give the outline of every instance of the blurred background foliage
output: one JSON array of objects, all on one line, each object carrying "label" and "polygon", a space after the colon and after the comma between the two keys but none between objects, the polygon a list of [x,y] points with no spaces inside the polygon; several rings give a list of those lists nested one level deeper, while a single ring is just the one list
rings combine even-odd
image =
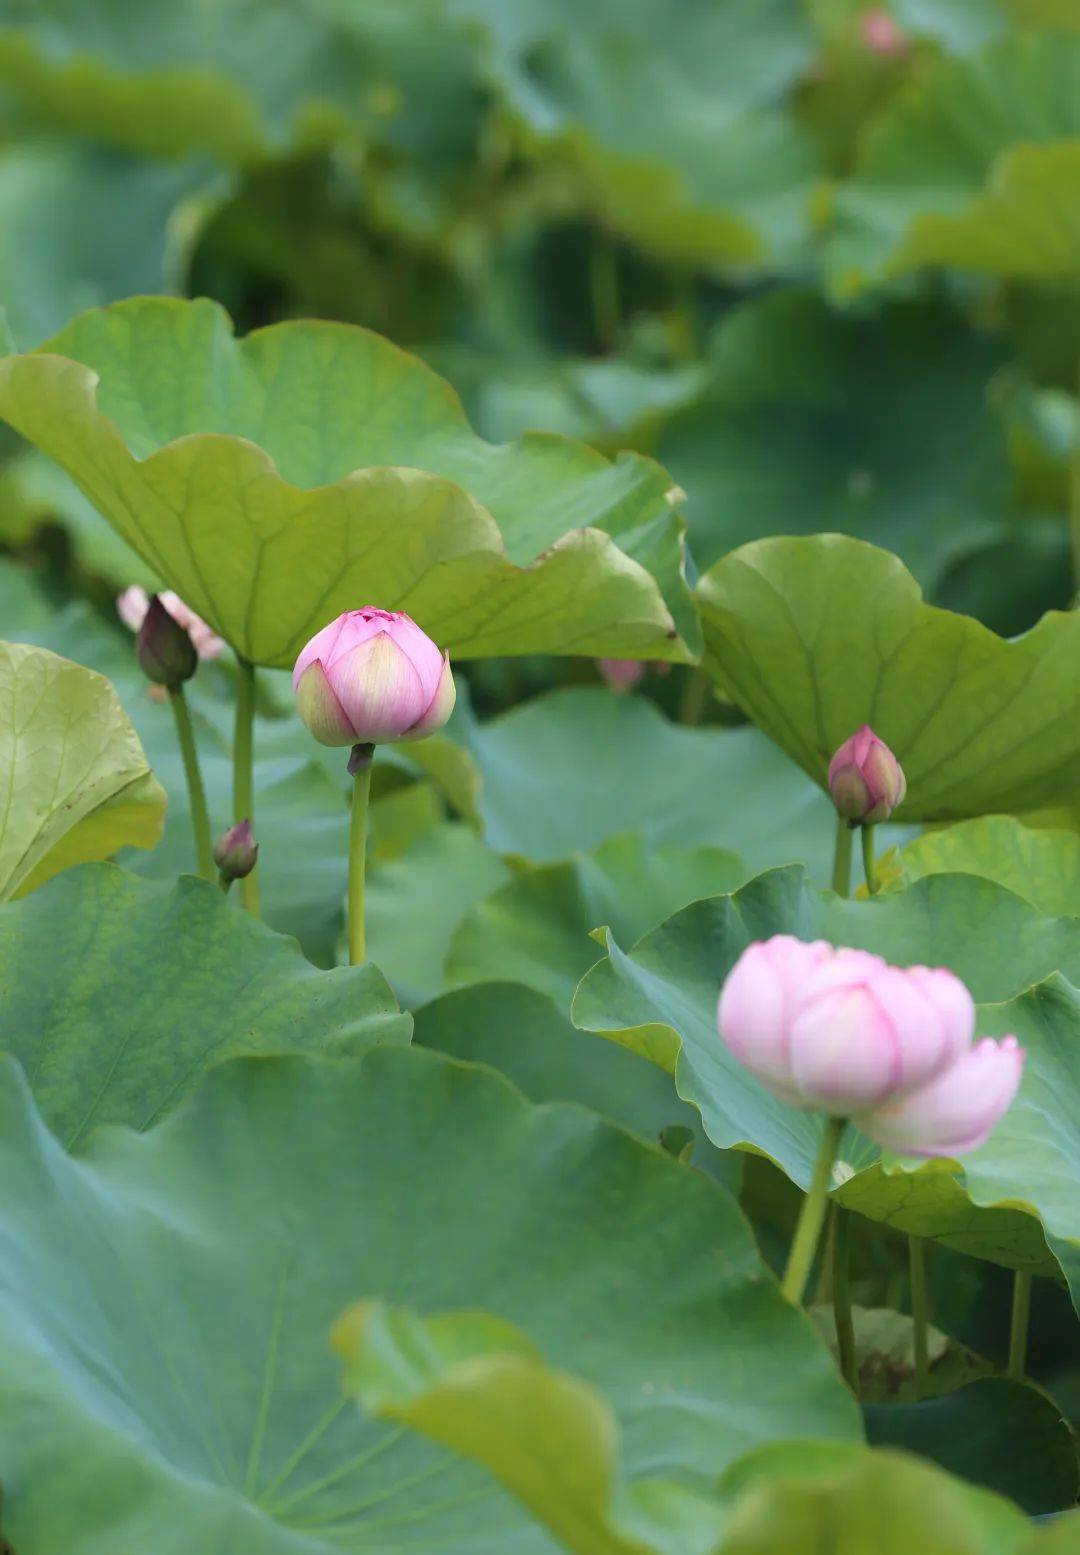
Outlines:
[{"label": "blurred background foliage", "polygon": [[[890,8],[833,0],[431,0],[178,0],[167,9],[124,0],[6,0],[0,7],[0,203],[7,238],[0,253],[0,294],[18,347],[38,345],[78,310],[138,292],[205,294],[224,302],[241,330],[312,314],[365,324],[418,352],[456,385],[478,430],[497,441],[536,426],[657,455],[685,490],[692,568],[705,569],[732,547],[764,534],[839,529],[896,550],[933,599],[1013,633],[1071,597],[1067,526],[1080,318],[1077,177],[1080,166],[1080,8],[1070,0],[896,0]],[[0,528],[19,547],[52,516],[75,538],[80,565],[114,585],[138,570],[103,539],[65,483],[9,444]],[[486,709],[553,681],[552,665],[472,670]]]},{"label": "blurred background foliage", "polygon": [[[1074,598],[1080,527],[1076,394],[1080,349],[1080,0],[313,0],[0,0],[0,298],[17,348],[42,344],[80,310],[141,292],[212,296],[230,310],[238,331],[312,315],[366,325],[419,354],[454,384],[476,429],[496,442],[535,427],[656,456],[685,494],[690,581],[739,544],[764,536],[840,530],[898,553],[931,600],[1013,635]],[[584,1099],[648,1134],[696,1128],[695,1166],[738,1176],[650,1066],[568,1024],[574,982],[601,953],[587,931],[609,921],[628,944],[686,902],[792,860],[827,880],[834,818],[826,798],[772,743],[709,694],[692,668],[650,669],[632,697],[606,692],[591,661],[529,658],[477,660],[459,668],[460,706],[446,737],[380,755],[374,779],[371,950],[428,1045],[499,1064],[532,1096]],[[0,589],[5,638],[42,644],[105,673],[115,684],[171,801],[163,845],[124,863],[167,880],[192,865],[186,798],[168,710],[141,679],[113,604],[121,587],[156,580],[58,469],[6,430],[0,434]],[[260,673],[257,788],[265,915],[324,967],[339,958],[345,872],[345,782],[339,753],[316,750],[294,718],[284,676]],[[935,1315],[953,1381],[1003,1356],[1011,1288],[1007,1272],[939,1245],[929,1260]],[[908,1303],[902,1239],[874,1234],[855,1245],[855,1298],[869,1312],[865,1367],[888,1399],[911,1378],[908,1332],[877,1336],[875,1310]],[[1038,1281],[1031,1371],[1080,1419],[1080,1341],[1062,1289]],[[190,691],[212,814],[227,818],[233,670],[228,656],[203,668]],[[794,1190],[774,1167],[748,1156],[741,1193],[767,1255],[779,1258],[791,1228]],[[526,954],[478,997],[500,1041],[489,1051],[468,990],[514,945],[557,972],[534,988]],[[1073,1477],[1031,1509],[1065,1505],[1076,1491]],[[1077,911],[1074,873],[1052,910]],[[988,1480],[1018,1495],[1008,1462]]]}]

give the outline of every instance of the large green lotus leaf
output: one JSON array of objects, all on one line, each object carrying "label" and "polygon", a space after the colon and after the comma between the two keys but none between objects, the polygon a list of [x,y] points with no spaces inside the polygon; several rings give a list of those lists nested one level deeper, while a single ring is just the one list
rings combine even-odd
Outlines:
[{"label": "large green lotus leaf", "polygon": [[68,872],[28,899],[0,907],[0,1045],[18,1057],[28,1075],[43,1118],[68,1148],[79,1144],[95,1124],[114,1121],[146,1129],[190,1091],[210,1063],[238,1053],[316,1049],[346,1054],[378,1041],[408,1041],[410,1025],[374,966],[318,973],[302,956],[295,942],[272,933],[248,914],[231,910],[217,887],[191,878],[168,884],[141,880],[110,864],[89,864]]},{"label": "large green lotus leaf", "polygon": [[[835,287],[849,292],[884,274],[905,250],[919,260],[924,237],[932,246],[938,235],[980,223],[993,255],[1016,247],[1006,231],[987,233],[986,213],[1016,214],[1017,190],[1006,191],[1002,212],[998,158],[1023,141],[1042,148],[1080,135],[1080,35],[1035,32],[1004,37],[963,58],[942,60],[915,75],[865,136],[854,177],[838,191],[827,258]],[[1039,221],[1037,244],[1060,254],[1068,218],[1021,194],[1018,200],[1026,218]],[[1037,183],[1044,183],[1049,164],[1036,155]],[[1031,165],[1026,153],[1019,166]]]},{"label": "large green lotus leaf", "polygon": [[1080,915],[1080,834],[1071,830],[1030,827],[1014,816],[983,816],[928,830],[898,850],[889,851],[879,862],[881,889],[896,890],[928,875],[960,872],[993,880],[1032,903],[1042,913],[1049,916]]},{"label": "large green lotus leaf", "polygon": [[450,822],[424,832],[403,855],[371,871],[367,888],[368,954],[385,972],[402,1002],[411,1005],[430,999],[444,987],[443,969],[453,934],[466,914],[507,879],[508,867],[464,823]]},{"label": "large green lotus leaf", "polygon": [[[990,170],[987,190],[956,215],[940,214],[923,216],[908,229],[889,267],[892,274],[927,265],[948,266],[1037,282],[1075,279],[1080,271],[1074,238],[1080,213],[1077,185],[1080,178],[1080,138],[1049,145],[1021,145],[1002,155]],[[1080,119],[1072,132],[1080,136]]]},{"label": "large green lotus leaf", "polygon": [[[105,1555],[123,1548],[165,1555],[309,1555],[410,1545],[464,1555],[549,1551],[554,1547],[477,1471],[402,1431],[358,1418],[343,1397],[327,1330],[355,1299],[378,1299],[428,1312],[483,1306],[522,1329],[555,1369],[572,1371],[610,1398],[621,1429],[624,1471],[631,1482],[678,1467],[696,1482],[751,1447],[787,1434],[858,1438],[858,1417],[823,1347],[763,1269],[742,1214],[718,1186],[575,1106],[534,1107],[492,1072],[417,1049],[380,1046],[349,1062],[290,1057],[234,1060],[211,1071],[191,1101],[149,1134],[99,1130],[82,1157],[70,1158],[38,1122],[15,1066],[4,1073],[0,1151],[4,1158],[0,1438],[5,1466],[4,1533],[31,1555]],[[753,1410],[745,1407],[749,1378],[759,1391]]]},{"label": "large green lotus leaf", "polygon": [[829,759],[843,740],[867,722],[893,749],[907,777],[907,796],[897,815],[904,820],[949,820],[992,811],[1019,811],[1071,800],[1080,781],[1080,614],[1048,612],[1026,636],[1005,641],[974,620],[924,604],[915,581],[896,556],[838,534],[757,541],[726,557],[702,578],[698,591],[706,637],[707,662],[728,693],[790,756],[824,787]]},{"label": "large green lotus leaf", "polygon": [[449,984],[480,983],[505,977],[551,996],[561,1009],[568,1009],[578,982],[600,956],[590,931],[607,924],[621,945],[631,945],[681,907],[701,897],[732,890],[746,878],[740,860],[723,848],[650,848],[633,832],[610,838],[593,851],[516,876],[472,907],[455,929],[446,958],[446,979]]},{"label": "large green lotus leaf", "polygon": [[[769,1156],[800,1186],[807,1187],[822,1128],[818,1114],[796,1111],[778,1102],[729,1054],[716,1033],[716,1002],[722,982],[747,943],[783,932],[871,949],[897,964],[949,965],[980,1001],[983,1031],[1017,1030],[1030,1051],[1020,1099],[984,1148],[958,1163],[931,1160],[908,1172],[850,1129],[844,1139],[836,1180],[843,1203],[913,1234],[935,1237],[961,1250],[1014,1266],[1080,1274],[1070,1244],[1078,1201],[1074,1178],[1060,1177],[1060,1151],[1071,1147],[1080,1106],[1067,1043],[1046,1028],[1021,1029],[1024,1000],[1001,1004],[1061,967],[1074,978],[1080,971],[1080,919],[1044,919],[1028,904],[991,882],[967,876],[935,875],[919,881],[906,891],[859,903],[810,889],[802,873],[791,869],[765,873],[733,895],[692,904],[625,954],[609,935],[608,956],[583,978],[572,1009],[573,1021],[588,1031],[602,1032],[674,1072],[678,1093],[700,1109],[706,1131],[718,1147],[748,1146]],[[1047,1141],[1043,1097],[1063,1142]],[[1080,1066],[1080,1025],[1075,1030],[1074,1063]],[[1056,1197],[1046,1181],[1060,1183]],[[1060,999],[1047,1007],[1060,1013]]]},{"label": "large green lotus leaf", "polygon": [[1033,1386],[1005,1378],[981,1378],[949,1393],[915,1403],[867,1404],[863,1409],[869,1443],[894,1447],[929,1458],[971,1483],[979,1484],[1005,1495],[1033,1516],[1075,1507],[1078,1488],[1077,1458],[1072,1433],[1054,1400]]},{"label": "large green lotus leaf", "polygon": [[543,695],[471,730],[467,737],[484,779],[481,809],[489,844],[501,852],[521,855],[536,862],[557,862],[576,852],[587,852],[619,832],[638,831],[647,845],[661,847],[717,846],[734,851],[753,872],[781,862],[806,861],[823,880],[829,877],[835,828],[833,807],[756,729],[690,729],[669,721],[651,700],[638,696],[618,696],[597,688],[574,688]]},{"label": "large green lotus leaf", "polygon": [[210,180],[206,166],[191,161],[162,163],[70,144],[20,144],[8,146],[0,156],[0,202],[11,231],[18,231],[18,241],[7,244],[0,255],[0,292],[14,339],[24,348],[35,344],[61,327],[75,312],[136,293],[169,290],[176,272],[184,224],[175,219],[182,202],[206,188]]},{"label": "large green lotus leaf", "polygon": [[424,365],[369,331],[334,323],[288,322],[235,341],[227,314],[211,302],[142,298],[82,315],[37,352],[0,359],[0,414],[63,467],[150,567],[252,662],[289,667],[307,638],[339,612],[367,601],[408,609],[450,652],[464,657],[537,651],[684,658],[697,647],[697,620],[682,576],[681,525],[670,504],[671,478],[652,461],[627,453],[615,463],[570,440],[537,434],[497,447],[474,435],[452,390]]},{"label": "large green lotus leaf", "polygon": [[446,992],[414,1012],[414,1041],[457,1059],[486,1064],[507,1076],[532,1102],[573,1101],[654,1142],[674,1128],[687,1129],[693,1137],[692,1163],[737,1191],[743,1158],[733,1152],[719,1152],[704,1135],[699,1112],[679,1097],[669,1076],[653,1064],[624,1047],[575,1028],[549,998],[524,985],[498,980]]},{"label": "large green lotus leaf", "polygon": [[428,1318],[372,1300],[354,1307],[337,1325],[334,1344],[346,1361],[346,1388],[372,1416],[403,1424],[484,1467],[567,1549],[586,1555],[645,1555],[660,1548],[674,1555],[706,1555],[715,1550],[725,1514],[718,1502],[676,1481],[644,1479],[628,1485],[619,1483],[618,1424],[614,1411],[596,1389],[547,1363],[537,1346],[518,1328],[483,1311],[455,1312]]},{"label": "large green lotus leaf", "polygon": [[585,9],[565,0],[451,0],[455,14],[481,20],[492,34],[491,67],[496,80],[533,140],[577,168],[605,220],[666,260],[695,262],[752,261],[770,250],[789,251],[805,236],[816,159],[809,143],[784,108],[784,98],[813,58],[814,41],[808,18],[794,0],[731,0],[721,8],[707,0],[684,0],[675,14],[660,0],[595,0]]},{"label": "large green lotus leaf", "polygon": [[[106,0],[89,8],[61,0],[44,0],[27,9],[19,0],[6,0],[0,8],[0,74],[7,102],[29,120],[156,156],[173,157],[190,150],[207,151],[228,162],[246,162],[299,141],[330,140],[347,131],[418,165],[425,180],[445,179],[461,168],[474,149],[480,113],[475,45],[433,0],[365,0],[365,4],[299,9],[293,0],[267,0],[255,7],[242,0],[219,0],[211,7],[183,0],[162,9],[130,0]],[[413,214],[422,213],[421,197],[432,193],[424,180],[413,194]]]},{"label": "large green lotus leaf", "polygon": [[840,530],[886,545],[900,554],[922,584],[932,587],[952,559],[993,535],[1006,515],[1010,492],[1004,429],[987,402],[987,382],[999,363],[999,353],[941,306],[898,304],[869,317],[844,317],[811,292],[781,291],[751,300],[727,315],[713,341],[709,382],[696,403],[670,420],[661,432],[656,451],[689,496],[686,513],[695,562],[706,568],[736,546],[768,534]]},{"label": "large green lotus leaf", "polygon": [[3,824],[0,828],[0,901],[28,893],[61,870],[81,861],[107,858],[126,845],[152,848],[162,833],[166,794],[150,771],[140,742],[113,689],[104,678],[41,648],[4,642],[0,647],[0,702],[3,730],[0,734],[0,771],[3,781]]},{"label": "large green lotus leaf", "polygon": [[[717,1555],[779,1555],[780,1551],[812,1555],[913,1555],[1025,1555],[1058,1555],[1057,1533],[1035,1532],[1017,1508],[1000,1496],[966,1484],[905,1454],[889,1450],[845,1450],[812,1441],[762,1449],[734,1467],[725,1478],[725,1488],[735,1497]],[[1075,1539],[1077,1524],[1071,1516],[1063,1521]],[[1075,1547],[1067,1540],[1061,1541],[1061,1551]]]}]

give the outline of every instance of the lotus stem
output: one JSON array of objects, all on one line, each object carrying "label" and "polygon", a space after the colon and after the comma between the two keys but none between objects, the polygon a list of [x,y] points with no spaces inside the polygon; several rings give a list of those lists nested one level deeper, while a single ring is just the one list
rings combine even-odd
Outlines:
[{"label": "lotus stem", "polygon": [[838,816],[833,864],[832,889],[838,896],[847,897],[850,893],[850,884],[853,840],[851,827],[844,818]]},{"label": "lotus stem", "polygon": [[784,1295],[796,1305],[802,1302],[814,1260],[826,1212],[832,1171],[845,1125],[845,1119],[829,1116],[826,1120],[809,1190],[803,1201],[781,1286]]},{"label": "lotus stem", "polygon": [[[254,800],[253,755],[255,693],[255,666],[250,662],[238,657],[237,686],[233,756],[233,817],[236,824],[249,819],[254,826],[255,814]],[[257,918],[261,915],[259,886],[255,870],[239,882],[242,905]]]},{"label": "lotus stem", "polygon": [[168,690],[183,762],[188,793],[198,872],[205,879],[212,882],[216,876],[207,803],[198,757],[190,711],[182,683]]},{"label": "lotus stem", "polygon": [[1032,1273],[1027,1270],[1017,1270],[1014,1277],[1013,1303],[1012,1308],[1007,1375],[1014,1380],[1022,1381],[1026,1373],[1027,1350],[1032,1288]]}]

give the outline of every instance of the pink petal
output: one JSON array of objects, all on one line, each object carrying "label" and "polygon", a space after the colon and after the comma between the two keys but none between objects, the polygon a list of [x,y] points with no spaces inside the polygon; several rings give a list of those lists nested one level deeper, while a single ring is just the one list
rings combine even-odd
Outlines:
[{"label": "pink petal", "polygon": [[356,741],[376,744],[397,741],[424,716],[429,701],[418,673],[408,656],[398,647],[388,632],[381,631],[336,660],[327,673],[330,682],[354,730]]},{"label": "pink petal", "polygon": [[131,585],[118,596],[116,603],[118,614],[125,625],[134,632],[138,631],[149,607],[149,597],[146,590],[137,585]]},{"label": "pink petal", "polygon": [[443,668],[435,694],[425,713],[402,737],[405,740],[421,739],[443,726],[450,717],[456,702],[456,687],[449,663],[449,655],[444,655]]},{"label": "pink petal", "polygon": [[899,1098],[855,1118],[860,1129],[878,1144],[897,1153],[931,1156],[957,1156],[978,1148],[1011,1105],[1020,1083],[1026,1055],[1014,1037],[1008,1036],[999,1043],[984,1038],[929,1083]]},{"label": "pink petal", "polygon": [[316,740],[327,746],[342,746],[357,743],[358,738],[328,679],[321,663],[317,660],[307,666],[296,689],[298,710],[301,718]]}]

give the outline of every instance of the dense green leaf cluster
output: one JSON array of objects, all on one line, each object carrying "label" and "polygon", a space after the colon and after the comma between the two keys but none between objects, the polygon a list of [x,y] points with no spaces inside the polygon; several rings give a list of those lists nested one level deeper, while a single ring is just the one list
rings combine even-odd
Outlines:
[{"label": "dense green leaf cluster", "polygon": [[[1080,9],[1063,0],[415,0],[0,0],[0,940],[0,1551],[62,1555],[1072,1555],[1080,1546],[1080,615],[1072,608],[1080,567]],[[783,933],[952,969],[975,996],[979,1036],[1017,1035],[1028,1056],[1019,1096],[984,1146],[956,1160],[889,1156],[849,1125],[828,1183],[830,1227],[801,1311],[779,1284],[824,1127],[768,1093],[717,1037],[719,989],[749,943]],[[438,735],[375,751],[368,818],[365,965],[345,965],[350,839],[348,752],[316,745],[296,716],[288,672],[309,637],[346,609],[404,609],[452,657],[458,706]],[[862,884],[849,891],[826,776],[831,755],[864,722],[892,747],[908,786]],[[177,696],[143,678],[115,599],[128,586],[174,591],[223,641]],[[190,721],[212,836],[250,817],[260,858],[244,886],[194,876],[202,803],[176,736]],[[633,690],[618,689],[610,659],[640,663]]]}]

